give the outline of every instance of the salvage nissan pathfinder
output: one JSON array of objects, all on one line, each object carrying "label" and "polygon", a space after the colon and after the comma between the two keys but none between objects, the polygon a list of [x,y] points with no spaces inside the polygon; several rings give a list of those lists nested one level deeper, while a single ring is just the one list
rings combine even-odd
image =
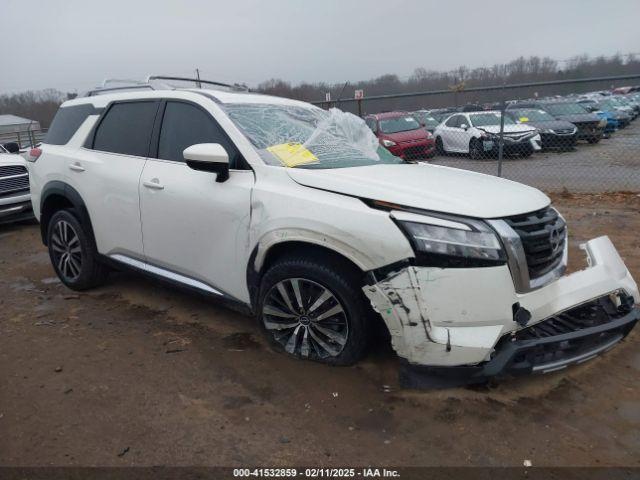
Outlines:
[{"label": "salvage nissan pathfinder", "polygon": [[490,377],[554,371],[599,355],[623,339],[638,321],[639,290],[608,236],[599,237],[582,244],[588,267],[566,276],[568,226],[545,194],[531,187],[500,178],[447,167],[405,162],[384,149],[362,119],[335,109],[327,111],[299,101],[250,93],[233,87],[181,89],[158,83],[163,77],[151,77],[145,87],[127,91],[100,90],[62,104],[42,146],[31,151],[29,167],[33,207],[55,271],[65,285],[79,291],[100,285],[110,267],[127,267],[212,296],[256,315],[274,346],[291,355],[335,365],[352,364],[363,356],[378,314],[386,325],[394,349],[407,367],[447,380],[480,381]]}]

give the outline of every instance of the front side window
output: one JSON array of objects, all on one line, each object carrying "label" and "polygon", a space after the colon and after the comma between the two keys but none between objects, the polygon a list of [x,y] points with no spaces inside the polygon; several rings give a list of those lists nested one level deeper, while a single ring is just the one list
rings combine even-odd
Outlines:
[{"label": "front side window", "polygon": [[448,127],[454,127],[454,128],[459,126],[459,122],[460,116],[458,115],[454,115],[446,121],[445,125]]},{"label": "front side window", "polygon": [[148,101],[144,102],[131,102],[117,103],[111,106],[100,123],[96,131],[93,144],[93,149],[101,151],[143,157],[148,155],[152,130],[158,106],[158,101]]},{"label": "front side window", "polygon": [[362,119],[334,108],[327,111],[311,105],[286,105],[263,103],[229,103],[222,106],[228,116],[252,144],[266,164],[291,168],[309,168],[324,169],[353,167],[380,164],[396,164],[403,163],[402,159],[394,156],[381,146],[377,138]]},{"label": "front side window", "polygon": [[237,168],[240,163],[240,152],[228,138],[219,125],[208,113],[193,105],[186,103],[169,101],[166,105],[158,145],[158,159],[184,162],[183,151],[192,145],[204,143],[219,143],[224,147],[229,156],[229,168]]}]

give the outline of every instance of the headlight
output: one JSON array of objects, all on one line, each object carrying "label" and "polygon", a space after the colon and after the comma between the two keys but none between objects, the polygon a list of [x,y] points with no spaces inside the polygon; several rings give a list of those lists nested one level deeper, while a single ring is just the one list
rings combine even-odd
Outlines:
[{"label": "headlight", "polygon": [[552,133],[556,133],[551,129],[545,128],[541,128],[540,130],[539,128],[539,133],[543,133],[547,134]]},{"label": "headlight", "polygon": [[382,144],[386,147],[395,146],[396,144],[396,142],[387,139],[383,139],[382,142]]},{"label": "headlight", "polygon": [[410,240],[420,264],[432,266],[459,267],[490,266],[505,263],[506,256],[501,243],[495,232],[487,225],[481,221],[470,219],[457,219],[453,220],[427,217],[423,217],[425,222],[434,221],[430,223],[422,223],[406,219],[416,219],[421,216],[414,214],[403,214],[394,212],[393,216]]}]

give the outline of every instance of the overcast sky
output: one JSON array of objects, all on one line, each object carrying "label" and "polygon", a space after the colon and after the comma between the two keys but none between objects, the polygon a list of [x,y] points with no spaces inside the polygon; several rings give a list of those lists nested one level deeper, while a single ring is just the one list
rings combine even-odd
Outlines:
[{"label": "overcast sky", "polygon": [[31,89],[56,88],[65,91],[83,90],[96,85],[105,77],[141,78],[150,73],[189,75],[199,66],[204,78],[253,84],[274,77],[296,82],[361,80],[391,72],[406,77],[417,67],[438,70],[447,70],[463,65],[474,67],[509,61],[521,55],[549,56],[559,60],[578,54],[607,55],[640,51],[640,0],[214,0],[0,0],[0,45],[4,59],[0,77],[0,94]]}]

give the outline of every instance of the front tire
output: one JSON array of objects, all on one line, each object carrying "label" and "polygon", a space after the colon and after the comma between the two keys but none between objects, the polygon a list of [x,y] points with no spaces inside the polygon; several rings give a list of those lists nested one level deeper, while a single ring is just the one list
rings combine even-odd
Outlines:
[{"label": "front tire", "polygon": [[328,263],[297,256],[278,261],[265,274],[261,283],[259,302],[259,318],[266,336],[275,348],[296,357],[333,365],[350,365],[362,358],[370,335],[367,321],[369,314],[363,293],[359,287],[361,283],[357,273],[336,262]]},{"label": "front tire", "polygon": [[446,152],[444,148],[442,139],[439,135],[436,139],[436,153],[439,155],[446,155]]},{"label": "front tire", "polygon": [[481,144],[479,140],[475,138],[471,138],[469,145],[469,157],[473,160],[479,160],[483,159],[484,155],[483,149]]},{"label": "front tire", "polygon": [[68,210],[60,210],[53,215],[48,225],[47,242],[50,258],[55,271],[62,282],[71,289],[80,291],[95,287],[103,283],[106,277],[106,267],[98,261],[93,239],[76,217]]}]

